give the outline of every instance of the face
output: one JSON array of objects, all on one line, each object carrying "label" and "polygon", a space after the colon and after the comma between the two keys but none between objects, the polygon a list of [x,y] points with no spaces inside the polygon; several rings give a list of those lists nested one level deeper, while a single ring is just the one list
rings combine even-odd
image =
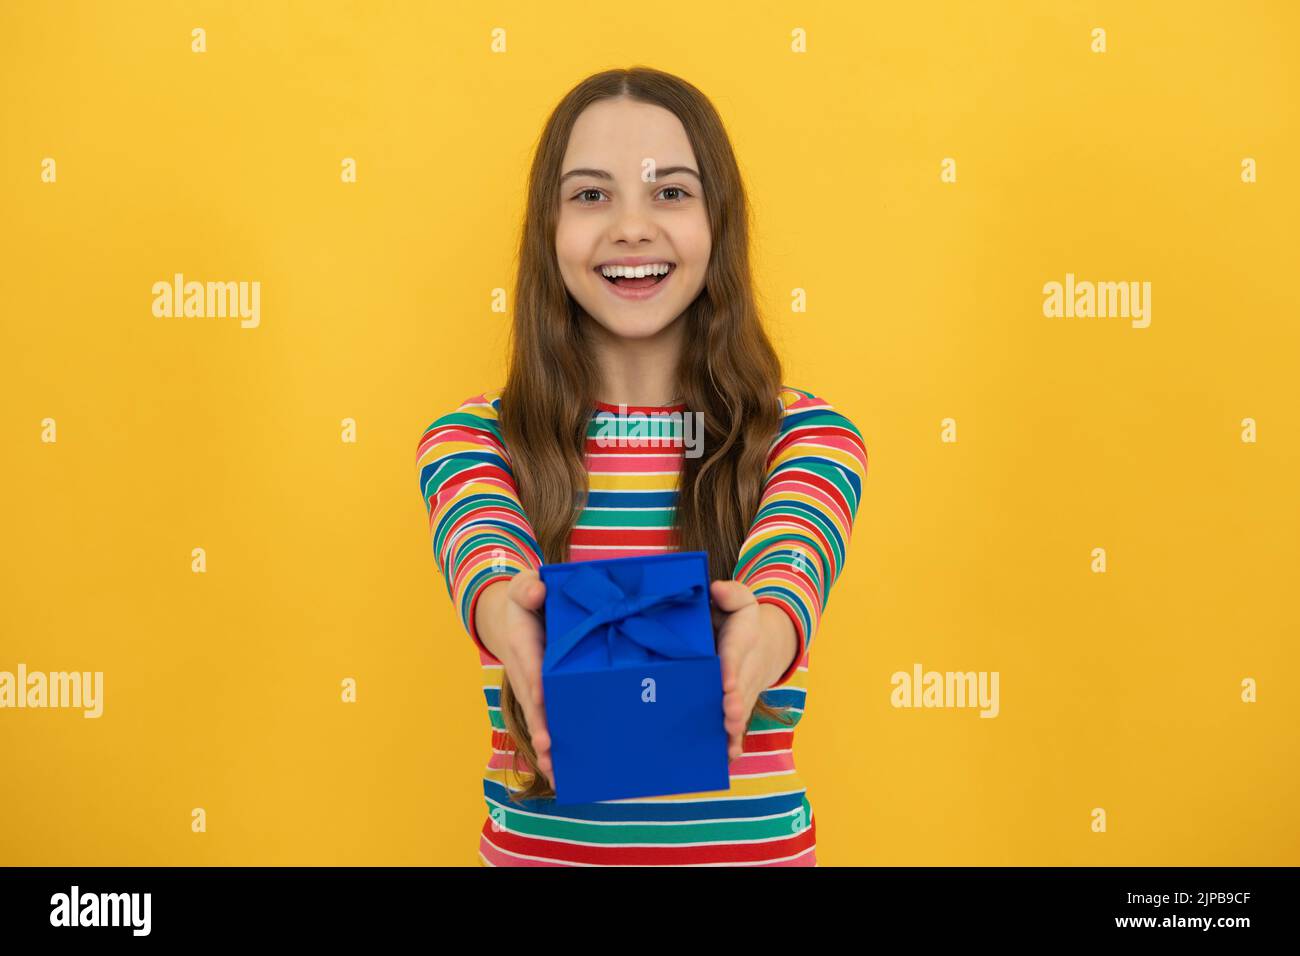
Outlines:
[{"label": "face", "polygon": [[[711,248],[711,238],[698,167],[681,120],[660,106],[615,98],[591,104],[576,120],[562,164],[556,239],[557,258],[565,285],[588,317],[609,333],[620,338],[650,338],[669,328],[702,290]],[[659,266],[640,279],[629,274],[637,266]]]}]

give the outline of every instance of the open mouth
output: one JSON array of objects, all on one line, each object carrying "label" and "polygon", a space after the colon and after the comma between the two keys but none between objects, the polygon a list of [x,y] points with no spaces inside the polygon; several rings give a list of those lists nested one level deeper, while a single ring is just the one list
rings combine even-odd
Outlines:
[{"label": "open mouth", "polygon": [[[675,263],[664,263],[667,267],[666,271],[654,272],[639,277],[631,274],[613,275],[606,275],[601,267],[596,267],[596,271],[609,283],[620,288],[631,290],[640,289],[648,289],[660,283],[670,275],[676,268]],[[632,269],[624,267],[620,272],[631,273]]]}]

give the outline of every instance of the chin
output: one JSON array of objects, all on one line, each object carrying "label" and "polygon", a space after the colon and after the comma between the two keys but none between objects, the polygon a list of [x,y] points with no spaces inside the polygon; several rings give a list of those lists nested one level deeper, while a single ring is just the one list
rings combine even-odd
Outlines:
[{"label": "chin", "polygon": [[673,324],[673,318],[665,315],[645,315],[611,314],[606,313],[594,319],[602,328],[612,335],[628,339],[643,339],[652,338]]}]

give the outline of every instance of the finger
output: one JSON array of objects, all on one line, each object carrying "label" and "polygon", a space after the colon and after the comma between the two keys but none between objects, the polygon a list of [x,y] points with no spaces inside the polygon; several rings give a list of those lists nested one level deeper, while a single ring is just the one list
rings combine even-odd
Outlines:
[{"label": "finger", "polygon": [[546,728],[543,715],[542,722],[537,732],[533,734],[531,738],[539,770],[550,780],[553,772],[553,766],[551,756],[551,743],[549,732]]},{"label": "finger", "polygon": [[748,707],[742,694],[732,692],[725,695],[723,704],[724,716],[724,725],[729,733],[743,733],[747,725],[749,714],[752,709],[752,702]]},{"label": "finger", "polygon": [[543,682],[540,671],[540,659],[535,659],[526,668],[526,686],[529,692],[529,699],[526,705],[526,714],[532,743],[539,756],[549,751],[550,739],[545,712]]},{"label": "finger", "polygon": [[710,589],[713,601],[721,610],[730,613],[748,605],[756,603],[756,599],[752,591],[744,584],[736,580],[726,581],[718,579],[712,582]]},{"label": "finger", "polygon": [[516,677],[523,700],[530,708],[538,705],[540,696],[542,656],[538,648],[528,645],[517,648],[514,663],[516,671]]},{"label": "finger", "polygon": [[731,668],[731,655],[726,643],[720,643],[717,649],[717,654],[719,661],[721,680],[724,687],[727,685]]},{"label": "finger", "polygon": [[747,628],[737,626],[722,632],[717,643],[717,649],[724,692],[735,691],[752,684],[756,681],[760,664],[759,656],[754,653],[757,647],[756,635]]},{"label": "finger", "polygon": [[527,655],[523,655],[518,665],[521,688],[520,700],[532,744],[539,756],[549,750],[550,741],[542,698],[542,684],[539,664],[530,662]]},{"label": "finger", "polygon": [[549,734],[544,707],[539,703],[532,703],[529,707],[528,717],[531,737],[535,746],[544,749],[549,747]]},{"label": "finger", "polygon": [[747,714],[745,695],[739,691],[732,691],[724,694],[724,712],[731,718],[738,718]]},{"label": "finger", "polygon": [[522,571],[514,576],[512,596],[516,603],[528,610],[535,611],[543,607],[545,595],[545,586],[536,571]]},{"label": "finger", "polygon": [[534,700],[526,705],[526,712],[532,744],[537,751],[542,752],[549,750],[550,744],[549,730],[547,724],[544,707],[539,700],[541,684],[540,679],[533,687]]},{"label": "finger", "polygon": [[736,667],[733,654],[728,645],[724,643],[718,650],[721,678],[721,684],[724,694],[728,693],[736,689]]},{"label": "finger", "polygon": [[549,774],[551,768],[550,747],[551,743],[544,717],[540,709],[535,709],[527,715],[530,731],[530,739],[539,768],[545,773]]}]

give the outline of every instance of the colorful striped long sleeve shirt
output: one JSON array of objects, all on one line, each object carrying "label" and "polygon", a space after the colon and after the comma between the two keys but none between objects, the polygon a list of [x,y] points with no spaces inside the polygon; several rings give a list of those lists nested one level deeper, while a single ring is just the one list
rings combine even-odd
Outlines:
[{"label": "colorful striped long sleeve shirt", "polygon": [[[499,422],[501,389],[471,397],[424,429],[417,450],[417,468],[437,567],[482,667],[492,749],[482,782],[487,815],[479,835],[479,863],[494,866],[617,865],[816,865],[816,828],[812,808],[793,760],[793,734],[805,709],[810,650],[834,582],[842,570],[867,471],[867,454],[861,434],[850,420],[810,392],[784,386],[779,396],[783,417],[769,453],[759,508],[739,554],[733,577],[750,587],[758,601],[780,607],[794,623],[798,649],[788,669],[762,695],[767,703],[787,711],[794,724],[756,717],[743,738],[743,755],[731,762],[729,790],[556,806],[552,798],[512,801],[515,749],[499,709],[503,667],[480,640],[475,627],[475,603],[488,585],[542,565],[539,545],[519,500]],[[661,553],[669,550],[680,470],[690,433],[682,427],[686,406],[616,406],[597,402],[587,431],[586,462],[589,481],[586,505],[570,535],[570,561]],[[618,430],[660,441],[610,441]]]}]

